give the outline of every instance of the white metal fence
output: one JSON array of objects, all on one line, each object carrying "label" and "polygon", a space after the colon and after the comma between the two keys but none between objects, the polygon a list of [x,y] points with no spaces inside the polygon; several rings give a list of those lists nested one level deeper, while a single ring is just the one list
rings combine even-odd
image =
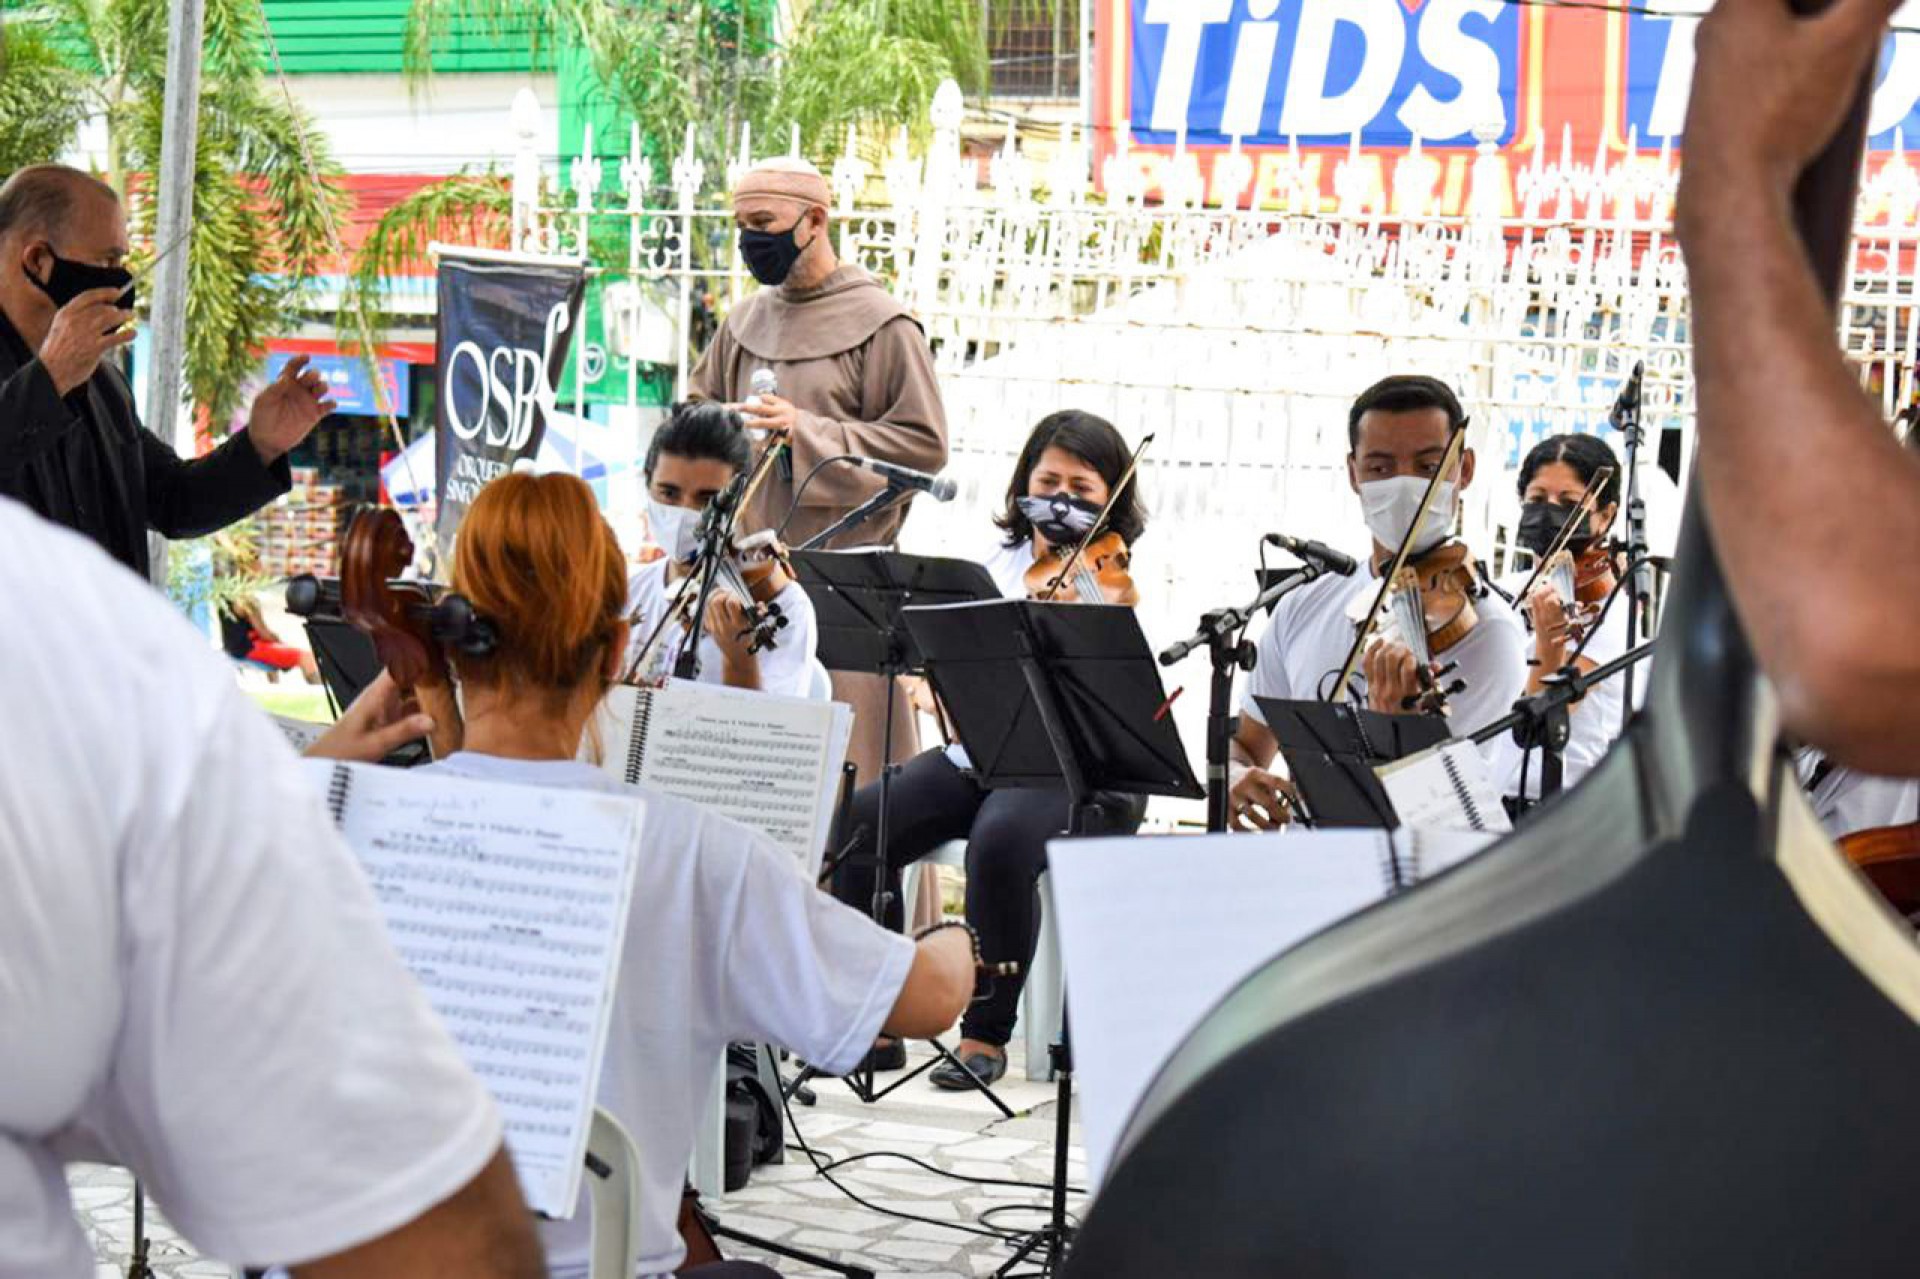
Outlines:
[{"label": "white metal fence", "polygon": [[[1656,544],[1673,536],[1678,490],[1651,468],[1662,429],[1687,430],[1692,410],[1684,269],[1669,227],[1678,168],[1669,156],[1536,157],[1510,180],[1488,141],[1470,168],[1466,216],[1432,215],[1442,168],[1416,147],[1392,163],[1389,181],[1359,151],[1337,169],[1329,208],[1303,165],[1282,166],[1283,208],[1246,210],[1207,204],[1190,158],[1175,155],[1165,202],[1145,205],[1122,143],[1096,195],[1087,146],[1070,138],[1043,167],[1009,143],[984,164],[962,158],[958,91],[942,91],[927,153],[909,155],[903,133],[883,159],[862,161],[852,146],[831,176],[840,253],[880,274],[927,326],[950,418],[959,501],[918,506],[905,534],[908,548],[986,548],[1014,455],[1034,421],[1059,407],[1081,407],[1111,418],[1130,439],[1157,435],[1141,476],[1155,518],[1141,551],[1144,626],[1156,644],[1183,634],[1203,610],[1249,596],[1258,534],[1276,529],[1360,550],[1366,541],[1344,471],[1346,406],[1359,389],[1388,372],[1428,372],[1454,383],[1471,413],[1480,473],[1467,501],[1467,531],[1487,553],[1514,513],[1513,470],[1531,442],[1559,431],[1601,432],[1621,379],[1644,359],[1649,453],[1643,460]],[[599,161],[572,160],[563,197],[528,148],[515,170],[515,247],[543,253],[583,253],[610,232],[625,232],[626,260],[596,262],[614,281],[601,365],[650,358],[686,371],[695,298],[711,294],[722,308],[754,286],[736,258],[724,191],[754,148],[744,137],[726,174],[705,173],[687,148],[665,176],[630,160],[619,170],[623,197],[601,202]],[[1898,156],[1869,185],[1841,323],[1846,346],[1891,409],[1907,395],[1920,327],[1914,259],[1920,180]]]}]

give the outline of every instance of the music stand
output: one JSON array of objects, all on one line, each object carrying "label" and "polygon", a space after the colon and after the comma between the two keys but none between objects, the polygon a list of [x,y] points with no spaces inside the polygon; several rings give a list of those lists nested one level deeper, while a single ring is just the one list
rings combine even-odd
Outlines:
[{"label": "music stand", "polygon": [[[794,550],[790,556],[796,578],[814,606],[818,638],[817,657],[829,671],[881,675],[886,685],[880,791],[874,843],[876,868],[875,892],[870,907],[873,920],[884,925],[892,898],[889,841],[895,710],[894,680],[921,670],[922,657],[901,620],[903,610],[913,604],[943,604],[998,599],[999,591],[983,567],[969,561],[870,550],[848,551]],[[908,1083],[943,1059],[950,1061],[1009,1119],[1015,1113],[984,1083],[963,1068],[939,1039],[928,1040],[938,1055],[882,1089],[876,1089],[871,1066],[843,1080],[862,1102],[873,1103]],[[818,1073],[809,1065],[785,1090],[789,1098],[798,1095]],[[839,830],[836,839],[847,840],[848,832]]]},{"label": "music stand", "polygon": [[1395,812],[1374,768],[1441,744],[1451,736],[1445,720],[1438,716],[1381,713],[1336,702],[1273,699],[1255,696],[1286,761],[1294,783],[1306,805],[1305,815],[1315,827],[1356,827],[1390,829],[1398,824]]},{"label": "music stand", "polygon": [[[1094,833],[1100,818],[1092,796],[1102,790],[1204,798],[1170,715],[1156,660],[1132,610],[1123,606],[1058,604],[1004,599],[996,602],[904,609],[903,618],[924,659],[927,671],[983,788],[1065,788],[1069,804],[1068,837]],[[1074,1232],[1065,1213],[1072,1059],[1064,1018],[1061,1037],[1050,1049],[1057,1085],[1053,1185],[1049,1223],[1026,1237],[997,1275],[1004,1276],[1034,1254],[1042,1254],[1040,1274],[1059,1274]]]}]

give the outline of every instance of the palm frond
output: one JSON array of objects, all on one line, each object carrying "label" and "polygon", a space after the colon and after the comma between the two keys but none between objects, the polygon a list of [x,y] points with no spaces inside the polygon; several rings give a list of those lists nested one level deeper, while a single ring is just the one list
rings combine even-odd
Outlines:
[{"label": "palm frond", "polygon": [[429,244],[437,241],[493,248],[507,248],[511,226],[512,196],[507,178],[490,171],[478,174],[466,173],[423,186],[389,208],[375,224],[356,253],[337,325],[344,345],[358,345],[362,321],[377,339],[381,328],[380,287],[384,278],[400,273],[425,258]]}]

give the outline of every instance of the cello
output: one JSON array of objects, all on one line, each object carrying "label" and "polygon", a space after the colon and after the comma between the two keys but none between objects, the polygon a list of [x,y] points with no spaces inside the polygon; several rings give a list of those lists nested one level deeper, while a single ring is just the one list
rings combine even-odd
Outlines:
[{"label": "cello", "polygon": [[437,723],[429,744],[435,758],[443,758],[459,749],[462,732],[452,693],[453,677],[447,654],[449,646],[473,656],[487,656],[498,644],[497,632],[492,623],[477,615],[467,598],[432,585],[402,578],[413,561],[415,548],[397,511],[390,508],[371,508],[354,515],[342,542],[340,557],[341,612],[345,620],[369,636],[380,661],[412,709],[425,705]]}]

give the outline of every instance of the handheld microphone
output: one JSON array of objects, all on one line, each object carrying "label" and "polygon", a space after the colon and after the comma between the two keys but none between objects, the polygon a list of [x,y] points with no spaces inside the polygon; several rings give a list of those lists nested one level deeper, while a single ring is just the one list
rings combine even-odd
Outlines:
[{"label": "handheld microphone", "polygon": [[766,367],[761,367],[754,370],[750,379],[750,394],[746,403],[757,403],[761,396],[778,394],[778,382],[777,375],[773,369]]},{"label": "handheld microphone", "polygon": [[1350,576],[1357,571],[1358,563],[1354,558],[1316,541],[1298,539],[1285,534],[1271,533],[1262,538],[1265,543],[1281,547],[1303,560],[1309,560],[1340,576]]},{"label": "handheld microphone", "polygon": [[944,502],[951,501],[957,494],[957,484],[952,478],[936,476],[875,458],[849,456],[844,460],[882,476],[890,483],[924,492],[937,501]]}]

